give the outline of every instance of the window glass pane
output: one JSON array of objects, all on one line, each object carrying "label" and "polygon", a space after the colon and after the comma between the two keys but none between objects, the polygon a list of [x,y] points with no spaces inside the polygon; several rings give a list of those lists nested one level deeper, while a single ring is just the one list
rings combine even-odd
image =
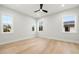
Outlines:
[{"label": "window glass pane", "polygon": [[64,27],[64,32],[75,32],[76,31],[75,28],[75,20],[76,20],[75,16],[64,16],[63,22],[64,20],[64,24],[63,27],[64,25],[63,29]]},{"label": "window glass pane", "polygon": [[3,32],[12,32],[12,17],[10,16],[2,16],[2,28]]}]

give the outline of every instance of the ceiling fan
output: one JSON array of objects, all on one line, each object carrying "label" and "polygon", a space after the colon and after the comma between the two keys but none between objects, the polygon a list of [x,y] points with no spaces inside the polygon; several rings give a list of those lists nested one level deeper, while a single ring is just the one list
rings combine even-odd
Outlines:
[{"label": "ceiling fan", "polygon": [[43,4],[40,4],[40,9],[33,12],[35,12],[42,11],[46,13],[48,13],[48,11],[43,9],[41,8],[43,8]]}]

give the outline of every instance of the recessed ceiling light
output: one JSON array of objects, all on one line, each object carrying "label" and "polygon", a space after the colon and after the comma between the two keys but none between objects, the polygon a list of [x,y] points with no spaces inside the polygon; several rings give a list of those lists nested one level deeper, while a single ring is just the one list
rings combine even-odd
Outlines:
[{"label": "recessed ceiling light", "polygon": [[64,7],[64,4],[60,5],[63,7]]}]

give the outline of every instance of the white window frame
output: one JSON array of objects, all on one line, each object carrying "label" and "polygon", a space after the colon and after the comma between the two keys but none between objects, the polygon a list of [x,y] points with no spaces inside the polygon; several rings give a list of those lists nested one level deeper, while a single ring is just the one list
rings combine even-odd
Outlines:
[{"label": "white window frame", "polygon": [[[62,32],[65,33],[77,33],[77,19],[78,19],[76,15],[66,15],[62,16]],[[73,32],[65,32],[63,27],[64,25],[64,17],[67,16],[74,16],[75,18],[75,31]]]},{"label": "white window frame", "polygon": [[[1,17],[1,32],[4,34],[13,33],[13,16],[12,15],[2,14]],[[4,16],[8,16],[12,17],[12,21],[11,28],[11,32],[3,32],[3,22],[2,24],[3,20],[2,17]]]}]

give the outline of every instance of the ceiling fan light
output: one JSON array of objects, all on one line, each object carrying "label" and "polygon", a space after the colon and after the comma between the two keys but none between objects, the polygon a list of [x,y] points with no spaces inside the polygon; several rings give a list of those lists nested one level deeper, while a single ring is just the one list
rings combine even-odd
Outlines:
[{"label": "ceiling fan light", "polygon": [[42,9],[39,10],[42,12]]}]

